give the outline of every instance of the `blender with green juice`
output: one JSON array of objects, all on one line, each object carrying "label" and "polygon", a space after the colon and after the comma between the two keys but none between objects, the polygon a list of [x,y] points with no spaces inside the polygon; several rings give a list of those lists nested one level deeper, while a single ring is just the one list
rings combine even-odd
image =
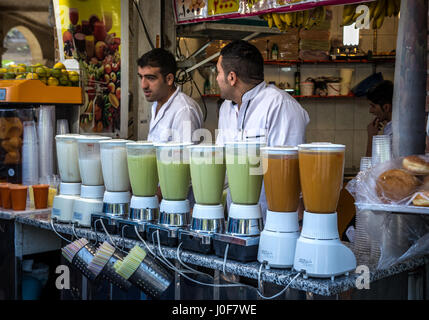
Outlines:
[{"label": "blender with green juice", "polygon": [[163,244],[171,246],[177,244],[178,232],[179,228],[187,228],[190,223],[190,204],[187,198],[190,185],[190,169],[188,152],[186,148],[191,143],[178,143],[171,142],[155,144],[156,150],[156,159],[159,182],[163,198],[160,204],[158,224],[148,223],[146,227],[146,232],[149,240],[155,237],[160,237],[159,241]]},{"label": "blender with green juice", "polygon": [[128,171],[132,193],[128,220],[123,220],[119,221],[119,232],[126,237],[131,238],[138,239],[137,231],[142,236],[144,236],[145,227],[147,222],[158,222],[159,210],[158,196],[156,195],[158,186],[158,177],[156,155],[156,148],[152,142],[144,141],[137,142],[128,142],[126,145]]},{"label": "blender with green juice", "polygon": [[214,234],[213,243],[216,255],[224,257],[227,254],[230,258],[244,262],[257,260],[259,237],[263,227],[262,215],[259,200],[263,178],[263,168],[261,159],[260,148],[265,146],[265,143],[255,142],[241,142],[229,142],[225,143],[225,152],[226,168],[228,180],[232,201],[230,208],[225,234],[218,233]]},{"label": "blender with green juice", "polygon": [[224,208],[222,204],[222,198],[225,179],[226,167],[224,157],[224,147],[210,144],[188,146],[190,161],[190,171],[193,190],[196,203],[193,208],[190,230],[183,229],[179,231],[179,237],[183,244],[183,248],[203,253],[208,253],[213,250],[212,239],[214,233],[223,233],[225,229]]}]

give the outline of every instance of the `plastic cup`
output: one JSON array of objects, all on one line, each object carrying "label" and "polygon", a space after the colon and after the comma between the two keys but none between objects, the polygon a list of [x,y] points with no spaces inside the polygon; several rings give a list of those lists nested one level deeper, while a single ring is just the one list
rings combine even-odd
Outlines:
[{"label": "plastic cup", "polygon": [[27,194],[28,187],[23,185],[17,185],[13,184],[9,186],[10,192],[11,201],[12,209],[15,210],[25,210],[26,208]]},{"label": "plastic cup", "polygon": [[42,209],[47,208],[48,200],[49,185],[47,184],[40,184],[38,185],[34,185],[32,186],[33,190],[34,201],[35,209]]},{"label": "plastic cup", "polygon": [[372,157],[361,157],[360,164],[360,171],[364,171],[369,169],[370,168],[371,168],[372,161]]},{"label": "plastic cup", "polygon": [[1,200],[3,208],[8,209],[10,209],[12,205],[10,199],[10,194],[9,183],[5,183],[5,184],[0,185],[0,192]]},{"label": "plastic cup", "polygon": [[392,152],[391,139],[389,135],[378,135],[373,137],[372,148],[372,166],[388,161],[392,160]]}]

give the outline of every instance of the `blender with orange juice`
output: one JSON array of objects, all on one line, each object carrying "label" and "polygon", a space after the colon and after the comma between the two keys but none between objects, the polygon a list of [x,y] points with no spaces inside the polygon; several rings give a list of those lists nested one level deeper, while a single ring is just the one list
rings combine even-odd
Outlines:
[{"label": "blender with orange juice", "polygon": [[336,276],[344,274],[348,275],[350,271],[355,270],[356,266],[356,258],[351,250],[341,243],[338,231],[336,210],[343,181],[345,154],[345,145],[326,143],[312,143],[298,145],[298,151],[300,178],[305,210],[303,220],[303,227],[295,249],[295,255],[293,268],[304,273],[305,278],[309,276],[333,278]]},{"label": "blender with orange juice", "polygon": [[266,262],[269,266],[277,268],[285,268],[292,267],[294,260],[296,242],[299,236],[298,209],[300,193],[299,167],[298,160],[298,147],[267,147],[262,149],[262,155],[264,171],[264,181],[267,203],[268,207],[264,229],[261,234],[258,252],[258,261],[262,263]]}]

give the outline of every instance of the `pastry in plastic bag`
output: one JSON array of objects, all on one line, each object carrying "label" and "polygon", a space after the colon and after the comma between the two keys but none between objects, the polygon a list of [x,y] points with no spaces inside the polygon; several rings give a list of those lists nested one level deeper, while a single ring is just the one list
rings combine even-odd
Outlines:
[{"label": "pastry in plastic bag", "polygon": [[429,207],[429,191],[421,191],[423,192],[419,192],[414,198],[412,203],[416,206],[422,206]]},{"label": "pastry in plastic bag", "polygon": [[402,161],[402,164],[403,168],[415,174],[429,174],[429,162],[425,160],[425,158],[421,156],[415,155],[405,157]]},{"label": "pastry in plastic bag", "polygon": [[379,176],[376,182],[376,193],[380,200],[384,203],[394,203],[399,202],[413,195],[421,183],[416,177],[406,171],[402,169],[392,169],[384,172]]}]

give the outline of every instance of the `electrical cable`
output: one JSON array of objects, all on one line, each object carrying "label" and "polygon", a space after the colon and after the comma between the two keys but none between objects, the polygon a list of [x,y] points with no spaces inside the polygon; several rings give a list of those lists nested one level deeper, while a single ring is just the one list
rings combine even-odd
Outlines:
[{"label": "electrical cable", "polygon": [[137,9],[140,19],[141,22],[144,29],[145,34],[148,41],[152,49],[156,48],[155,47],[153,44],[152,40],[150,38],[149,33],[144,22],[144,20],[139,7],[135,0],[133,0],[133,2]]},{"label": "electrical cable", "polygon": [[53,230],[57,235],[59,237],[69,243],[73,242],[72,241],[65,238],[60,235],[56,230],[53,223],[53,221],[51,218],[50,223]]}]

